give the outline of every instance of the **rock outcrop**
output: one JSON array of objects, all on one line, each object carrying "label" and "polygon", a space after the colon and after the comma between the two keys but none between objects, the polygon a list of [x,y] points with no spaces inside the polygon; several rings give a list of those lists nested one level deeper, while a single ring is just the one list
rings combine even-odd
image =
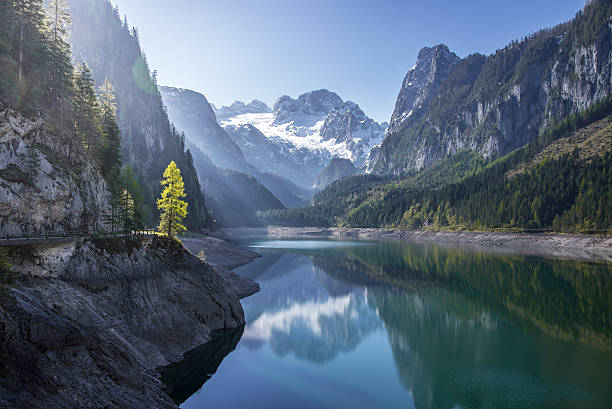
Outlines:
[{"label": "rock outcrop", "polygon": [[314,188],[317,189],[322,189],[333,182],[347,176],[350,176],[355,174],[359,171],[349,159],[333,158],[330,162],[317,177]]},{"label": "rock outcrop", "polygon": [[0,110],[0,234],[11,234],[15,235],[75,231],[96,231],[104,227],[103,214],[107,199],[106,185],[99,171],[87,160],[80,150],[80,146],[71,146],[48,132],[42,119],[28,119],[13,111]]},{"label": "rock outcrop", "polygon": [[431,100],[438,92],[439,87],[447,78],[450,72],[460,59],[456,54],[450,51],[446,45],[441,44],[433,47],[425,47],[419,52],[415,66],[409,70],[403,82],[390,123],[389,132],[396,132],[400,130],[407,120],[413,116],[418,111],[428,107]]},{"label": "rock outcrop", "polygon": [[164,392],[155,369],[179,360],[185,352],[208,341],[210,332],[216,329],[237,327],[245,323],[239,299],[258,291],[256,284],[219,267],[210,267],[172,240],[156,237],[145,242],[91,241],[52,247],[23,248],[13,251],[17,281],[13,288],[0,288],[0,407],[91,408],[173,408],[177,407]]}]

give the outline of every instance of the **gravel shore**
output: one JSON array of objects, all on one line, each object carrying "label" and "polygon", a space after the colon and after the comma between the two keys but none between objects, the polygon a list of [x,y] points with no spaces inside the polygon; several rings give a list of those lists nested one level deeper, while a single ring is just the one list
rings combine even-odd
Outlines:
[{"label": "gravel shore", "polygon": [[273,237],[316,237],[339,238],[366,240],[403,240],[417,242],[426,242],[449,246],[502,253],[533,255],[549,257],[612,262],[612,237],[604,236],[571,235],[559,234],[506,233],[500,232],[436,231],[418,231],[344,228],[305,228],[270,227],[266,228],[229,228],[218,231],[219,237],[232,238],[267,235]]}]

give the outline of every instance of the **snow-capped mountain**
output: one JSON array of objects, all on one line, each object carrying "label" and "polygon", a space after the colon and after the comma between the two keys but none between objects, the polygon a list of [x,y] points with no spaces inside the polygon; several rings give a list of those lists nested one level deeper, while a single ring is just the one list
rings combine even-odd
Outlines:
[{"label": "snow-capped mountain", "polygon": [[[310,193],[283,177],[283,173],[257,169],[245,157],[242,146],[238,146],[227,133],[218,123],[213,107],[209,103],[204,95],[190,90],[163,86],[159,87],[169,118],[179,130],[184,132],[187,142],[207,156],[212,163],[219,168],[237,171],[253,177],[267,188],[284,204],[289,207],[304,205]],[[266,110],[271,111],[265,104],[255,101],[248,105],[233,104],[235,111],[249,112],[255,110]],[[209,173],[210,165],[197,163],[199,155],[194,151],[194,162],[196,169],[205,169]],[[210,180],[209,175],[203,174],[200,180]]]},{"label": "snow-capped mountain", "polygon": [[[240,147],[248,161],[259,169],[278,173],[305,187],[313,186],[316,177],[333,158],[343,158],[352,161],[357,168],[364,168],[371,148],[380,143],[384,137],[387,124],[379,124],[365,115],[356,103],[349,101],[344,101],[336,94],[327,90],[317,90],[300,95],[296,100],[286,95],[278,99],[270,113],[265,105],[260,105],[257,113],[252,107],[250,112],[244,112],[244,107],[254,105],[237,102],[228,107],[222,107],[216,112],[223,112],[223,116],[218,116],[218,120],[236,144]],[[228,115],[233,110],[236,114]]]}]

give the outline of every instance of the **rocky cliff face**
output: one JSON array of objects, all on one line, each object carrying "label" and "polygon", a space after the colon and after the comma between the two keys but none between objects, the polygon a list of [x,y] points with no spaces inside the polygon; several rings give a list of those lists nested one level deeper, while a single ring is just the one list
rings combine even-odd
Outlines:
[{"label": "rocky cliff face", "polygon": [[215,165],[223,168],[251,174],[255,172],[254,166],[248,163],[240,149],[219,125],[214,111],[204,95],[190,90],[170,87],[160,87],[160,91],[169,116],[178,129],[184,132],[187,141],[194,145],[214,161]]},{"label": "rocky cliff face", "polygon": [[612,93],[612,80],[610,75],[612,67],[612,5],[607,1],[591,1],[571,22],[533,34],[521,42],[515,42],[487,57],[476,54],[459,60],[444,46],[423,49],[414,68],[407,75],[402,87],[385,141],[373,153],[369,162],[376,162],[370,169],[376,172],[398,174],[408,170],[425,168],[461,150],[471,149],[489,158],[499,157],[535,139],[543,128],[569,114],[585,108]]},{"label": "rocky cliff face", "polygon": [[299,96],[296,100],[286,95],[279,98],[274,105],[273,109],[274,117],[274,124],[278,125],[293,121],[295,125],[310,126],[319,121],[332,109],[339,107],[343,104],[343,100],[336,94],[323,89],[306,93]]},{"label": "rocky cliff face", "polygon": [[184,352],[207,341],[212,330],[222,328],[233,328],[245,323],[239,299],[258,291],[257,285],[222,268],[206,265],[174,241],[155,237],[146,243],[135,242],[97,241],[50,247],[22,248],[13,252],[18,278],[13,288],[0,288],[0,375],[0,407],[22,408],[31,407],[59,408],[80,407],[137,408],[149,407],[172,408],[177,407],[163,391],[155,368],[179,360]]},{"label": "rocky cliff face", "polygon": [[101,175],[80,150],[80,147],[71,147],[46,131],[43,119],[28,119],[13,111],[4,110],[0,109],[0,234],[51,233],[74,231],[96,231],[104,227],[103,218],[107,197],[106,185]]},{"label": "rocky cliff face", "polygon": [[451,52],[446,45],[441,44],[433,47],[425,47],[419,52],[415,66],[409,70],[403,82],[390,123],[389,132],[398,132],[412,115],[427,108],[431,100],[438,92],[439,87],[447,78],[451,70],[460,59],[456,54]]}]

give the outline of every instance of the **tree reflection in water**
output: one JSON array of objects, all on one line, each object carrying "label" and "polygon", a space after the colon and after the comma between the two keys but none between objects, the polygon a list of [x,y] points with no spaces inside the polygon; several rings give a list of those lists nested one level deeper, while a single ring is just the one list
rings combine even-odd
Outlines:
[{"label": "tree reflection in water", "polygon": [[[609,407],[612,403],[612,392],[608,389],[612,360],[612,264],[555,260],[515,255],[501,255],[428,245],[394,242],[325,245],[319,248],[310,241],[302,248],[298,240],[285,243],[279,248],[265,248],[266,241],[258,241],[263,257],[240,269],[240,273],[259,282],[263,291],[243,301],[247,323],[232,362],[232,379],[221,379],[213,389],[203,389],[201,400],[217,407],[232,407],[230,402],[216,402],[214,397],[223,396],[222,385],[254,382],[275,389],[260,406],[272,407],[288,400],[301,388],[297,379],[327,379],[350,388],[365,383],[372,402],[385,402],[384,407],[405,407],[406,390],[415,408],[546,407]],[[217,367],[225,354],[233,350],[237,341],[236,334],[226,339],[227,349],[220,344],[190,358],[194,363],[173,368],[170,390],[182,400],[198,388]],[[364,362],[388,349],[391,368],[383,368],[388,380],[381,383],[366,372],[346,371],[342,357]],[[241,367],[259,356],[265,363],[276,358],[275,368],[286,373],[275,373],[271,378],[252,379]],[[340,404],[340,392],[329,394],[323,386],[308,384],[306,393],[321,400],[315,405],[335,407]],[[369,407],[370,402],[345,396],[341,399],[353,399],[352,407]],[[396,377],[397,387],[390,386],[388,376]]]}]

